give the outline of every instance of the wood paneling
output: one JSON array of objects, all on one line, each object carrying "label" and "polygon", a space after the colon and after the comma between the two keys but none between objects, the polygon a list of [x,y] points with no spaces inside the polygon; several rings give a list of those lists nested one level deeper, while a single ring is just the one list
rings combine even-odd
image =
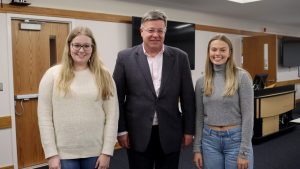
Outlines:
[{"label": "wood paneling", "polygon": [[[246,69],[251,75],[253,79],[256,73],[257,75],[257,68],[262,69],[263,67],[263,58],[264,57],[260,58],[259,54],[263,52],[262,49],[258,49],[257,44],[258,39],[254,37],[244,37],[243,40],[243,55],[242,53],[243,59],[243,68]],[[260,71],[259,69],[258,71]]]},{"label": "wood paneling", "polygon": [[[263,35],[265,36],[260,36],[244,37],[243,40],[243,68],[246,69],[251,75],[253,79],[256,74],[265,73],[269,74],[268,75],[267,82],[267,86],[276,82],[276,78],[277,66],[276,68],[277,60],[276,62],[277,54],[277,39],[276,35]],[[268,46],[268,68],[266,71],[264,68],[264,45],[267,44]]]},{"label": "wood paneling", "polygon": [[[284,81],[276,82],[275,86],[280,86],[291,85],[295,85],[300,84],[300,79],[294,79],[296,80],[292,80]],[[300,99],[296,99],[296,103],[300,103]]]},{"label": "wood paneling", "polygon": [[[39,82],[42,76],[49,66],[49,47],[48,43],[49,43],[47,38],[42,38],[45,33],[41,31],[25,31],[19,30],[19,25],[21,21],[14,20],[16,21],[12,21],[12,27],[13,59],[14,87],[14,91],[15,95],[28,94],[38,93],[38,88]],[[42,26],[42,30],[48,29],[43,24]],[[41,56],[36,58],[36,55]]]},{"label": "wood paneling", "polygon": [[28,166],[37,165],[46,162],[45,160],[44,162],[44,155],[40,139],[40,135],[38,130],[37,117],[37,100],[30,100],[26,101],[22,102],[24,103],[17,102],[16,108],[16,112],[18,112],[18,115],[16,115],[16,126],[17,144],[17,148],[18,162],[19,168],[30,167]]},{"label": "wood paneling", "polygon": [[263,118],[262,121],[263,119],[262,126],[262,136],[265,136],[279,131],[279,115],[275,116],[274,116]]},{"label": "wood paneling", "polygon": [[260,109],[261,115],[260,113],[261,118],[269,117],[279,115],[283,113],[287,112],[294,109],[295,107],[294,99],[295,95],[294,92],[292,93],[288,93],[284,94],[276,93],[275,96],[268,97],[264,98],[261,98],[261,102],[260,106],[261,110]]},{"label": "wood paneling", "polygon": [[0,117],[0,129],[11,128],[11,124],[12,126],[11,121],[11,117],[9,116],[2,116],[4,117]]}]

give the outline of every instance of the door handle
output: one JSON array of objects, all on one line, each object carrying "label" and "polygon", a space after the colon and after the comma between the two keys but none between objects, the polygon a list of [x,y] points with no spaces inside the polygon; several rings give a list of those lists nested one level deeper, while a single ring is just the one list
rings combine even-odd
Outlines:
[{"label": "door handle", "polygon": [[38,94],[26,94],[22,95],[17,95],[15,96],[15,100],[27,100],[34,99],[38,98]]},{"label": "door handle", "polygon": [[20,112],[15,111],[15,114],[19,116],[21,116],[23,114],[24,110],[23,101],[27,101],[31,99],[35,99],[38,98],[38,94],[25,94],[23,95],[16,95],[14,99],[15,99],[15,107],[16,105],[16,101],[20,101],[20,104],[22,111]]}]

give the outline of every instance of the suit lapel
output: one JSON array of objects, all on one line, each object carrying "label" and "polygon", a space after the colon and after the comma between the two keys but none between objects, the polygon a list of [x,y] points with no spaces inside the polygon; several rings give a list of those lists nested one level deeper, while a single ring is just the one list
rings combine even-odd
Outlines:
[{"label": "suit lapel", "polygon": [[165,50],[163,55],[163,59],[162,74],[160,90],[159,95],[161,95],[166,87],[167,86],[167,82],[169,78],[171,75],[172,69],[174,66],[175,57],[171,54],[169,49],[166,45],[165,48]]},{"label": "suit lapel", "polygon": [[156,96],[156,94],[153,83],[150,71],[149,64],[147,58],[148,57],[144,54],[143,49],[141,44],[138,48],[137,52],[135,58],[136,56],[136,60],[140,69],[143,74],[145,79],[153,94]]}]

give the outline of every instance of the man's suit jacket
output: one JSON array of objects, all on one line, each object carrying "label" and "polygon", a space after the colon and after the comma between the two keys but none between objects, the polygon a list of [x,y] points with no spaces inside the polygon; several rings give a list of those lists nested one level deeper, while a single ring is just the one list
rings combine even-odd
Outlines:
[{"label": "man's suit jacket", "polygon": [[[119,52],[113,76],[116,83],[119,102],[120,115],[119,122],[119,132],[128,131],[130,146],[135,150],[141,152],[145,151],[150,140],[153,118],[156,111],[158,117],[160,142],[165,153],[179,151],[182,143],[183,134],[194,134],[195,118],[195,96],[187,54],[179,49],[165,45],[163,56],[162,76],[161,81],[160,91],[158,96],[156,95],[146,54],[144,54],[142,45],[139,45]],[[179,100],[181,105],[182,112],[179,111]]]}]

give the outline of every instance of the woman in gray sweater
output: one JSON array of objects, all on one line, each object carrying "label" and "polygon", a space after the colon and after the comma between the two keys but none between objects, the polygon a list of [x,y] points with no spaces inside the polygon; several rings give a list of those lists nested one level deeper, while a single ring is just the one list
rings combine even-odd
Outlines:
[{"label": "woman in gray sweater", "polygon": [[196,131],[194,145],[194,162],[199,169],[253,169],[253,152],[251,140],[253,131],[253,120],[254,112],[252,80],[248,72],[236,66],[233,57],[233,48],[229,39],[223,35],[217,35],[210,40],[208,44],[207,57],[205,69],[205,76],[200,78],[197,82],[195,87],[196,97]]}]

